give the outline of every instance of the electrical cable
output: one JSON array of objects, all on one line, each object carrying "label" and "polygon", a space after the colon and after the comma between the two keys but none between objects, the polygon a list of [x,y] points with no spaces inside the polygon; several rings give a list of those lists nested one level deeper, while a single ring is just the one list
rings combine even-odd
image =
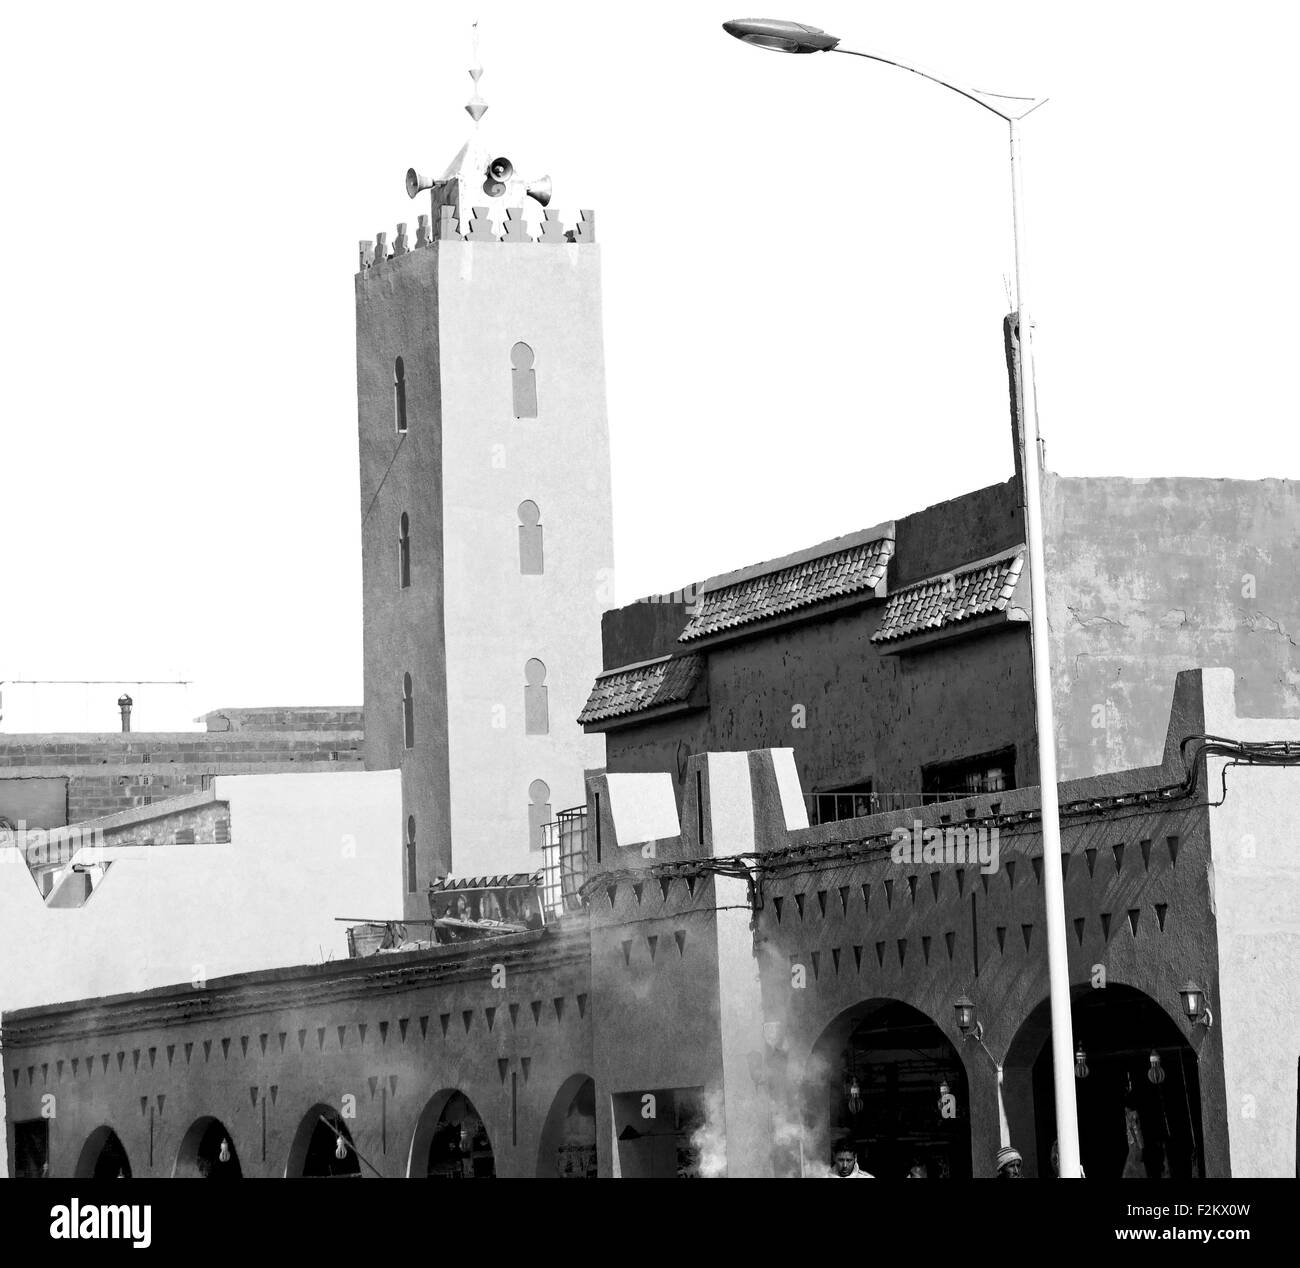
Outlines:
[{"label": "electrical cable", "polygon": [[[593,891],[624,883],[678,877],[728,876],[746,881],[753,927],[763,906],[763,879],[795,870],[807,875],[850,872],[861,862],[880,857],[895,840],[893,830],[831,845],[814,844],[791,846],[761,854],[749,853],[705,859],[675,861],[642,869],[627,868],[604,871],[584,882],[577,892],[585,904]],[[1222,806],[1227,798],[1226,774],[1229,766],[1300,766],[1300,740],[1243,741],[1221,736],[1199,733],[1183,737],[1178,750],[1188,772],[1181,781],[1142,791],[1079,799],[1060,806],[1060,818],[1077,818],[1123,807],[1129,813],[1105,816],[1104,822],[1151,814],[1156,807],[1189,799],[1199,787],[1202,769],[1208,756],[1231,757],[1221,771],[1222,796],[1218,802],[1202,801],[1177,807],[1181,810]],[[1014,828],[1041,821],[1041,809],[1032,809],[967,818],[957,825],[964,828],[991,826]],[[1190,757],[1188,745],[1201,745]]]}]

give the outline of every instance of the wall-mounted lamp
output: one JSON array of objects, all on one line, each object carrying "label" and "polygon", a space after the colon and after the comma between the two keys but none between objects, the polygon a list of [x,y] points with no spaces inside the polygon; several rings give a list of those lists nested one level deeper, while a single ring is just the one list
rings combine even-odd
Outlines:
[{"label": "wall-mounted lamp", "polygon": [[1149,1081],[1154,1085],[1160,1085],[1165,1081],[1166,1073],[1163,1067],[1159,1053],[1153,1050],[1150,1055],[1150,1067],[1147,1074]]},{"label": "wall-mounted lamp", "polygon": [[1202,1025],[1208,1028],[1213,1025],[1213,1015],[1207,1004],[1204,991],[1190,979],[1180,991],[1185,1015],[1192,1025]]},{"label": "wall-mounted lamp", "polygon": [[956,1013],[957,1026],[964,1038],[982,1040],[983,1034],[982,1024],[975,1019],[975,1003],[967,996],[963,995],[956,1000],[953,1005]]},{"label": "wall-mounted lamp", "polygon": [[1089,1075],[1089,1069],[1086,1062],[1086,1053],[1081,1041],[1076,1048],[1075,1055],[1075,1075],[1077,1079],[1086,1079]]}]

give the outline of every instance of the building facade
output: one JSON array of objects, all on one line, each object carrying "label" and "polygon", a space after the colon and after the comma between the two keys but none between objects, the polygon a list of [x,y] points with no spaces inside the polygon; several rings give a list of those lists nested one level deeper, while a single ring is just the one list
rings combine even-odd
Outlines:
[{"label": "building facade", "polygon": [[[57,1175],[824,1175],[830,1139],[847,1134],[878,1178],[902,1177],[918,1161],[935,1177],[991,1176],[998,1147],[1014,1142],[1030,1175],[1048,1175],[1053,1133],[1037,791],[1032,787],[810,827],[790,750],[693,755],[679,819],[672,772],[593,776],[589,782],[586,906],[535,934],[296,968],[4,1015],[0,1036],[12,1170]],[[1300,790],[1300,724],[1239,717],[1229,670],[1181,674],[1161,765],[1061,785],[1065,894],[1084,1166],[1090,1177],[1294,1175],[1300,1004],[1290,828]]]},{"label": "building facade", "polygon": [[[588,731],[605,735],[609,772],[676,770],[679,798],[687,760],[696,752],[791,746],[813,818],[823,821],[967,791],[1013,789],[1037,779],[1027,568],[1018,481],[1014,478],[876,527],[610,611],[603,616],[604,670],[594,681],[579,719]],[[1058,761],[1062,777],[1077,778],[1158,763],[1164,746],[1158,719],[1168,716],[1176,673],[1205,664],[1232,665],[1243,715],[1300,719],[1300,594],[1290,570],[1300,548],[1300,488],[1292,481],[1141,480],[1070,478],[1044,473],[1049,629]]]},{"label": "building facade", "polygon": [[261,707],[217,710],[204,715],[205,731],[171,732],[80,732],[45,734],[0,733],[0,819],[13,828],[52,829],[149,807],[168,799],[203,792],[217,776],[257,773],[324,772],[363,768],[362,709],[353,707],[282,708]]}]

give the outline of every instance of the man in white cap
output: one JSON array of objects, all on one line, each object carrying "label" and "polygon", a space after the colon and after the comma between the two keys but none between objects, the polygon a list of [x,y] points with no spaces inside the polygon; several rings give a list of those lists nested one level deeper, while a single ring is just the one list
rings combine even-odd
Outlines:
[{"label": "man in white cap", "polygon": [[1023,1178],[1022,1172],[1023,1160],[1021,1154],[1013,1147],[1008,1145],[999,1149],[996,1159],[996,1179],[1014,1179]]}]

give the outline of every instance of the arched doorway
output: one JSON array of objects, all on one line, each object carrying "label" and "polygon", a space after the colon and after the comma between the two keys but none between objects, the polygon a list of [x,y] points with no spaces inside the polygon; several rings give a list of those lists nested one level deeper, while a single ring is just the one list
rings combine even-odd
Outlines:
[{"label": "arched doorway", "polygon": [[595,1095],[594,1081],[586,1075],[577,1074],[568,1079],[560,1088],[553,1102],[544,1126],[540,1143],[537,1175],[546,1178],[597,1178]]},{"label": "arched doorway", "polygon": [[[1079,1122],[1081,1163],[1088,1178],[1193,1178],[1205,1174],[1197,1056],[1172,1017],[1144,992],[1126,985],[1113,983],[1102,989],[1079,987],[1072,992],[1072,1024],[1076,1048],[1082,1050],[1083,1078],[1076,1063],[1075,1087]],[[1044,999],[1022,1025],[1008,1053],[1007,1066],[1025,1076],[1032,1091],[1033,1135],[1040,1176],[1052,1177],[1051,1149],[1057,1135],[1050,1041],[1050,1002]]]},{"label": "arched doorway", "polygon": [[361,1175],[361,1168],[348,1127],[338,1112],[326,1104],[317,1104],[307,1111],[299,1125],[291,1148],[286,1170],[287,1177],[350,1178]]},{"label": "arched doorway", "polygon": [[88,1137],[80,1153],[74,1174],[76,1178],[97,1180],[131,1178],[132,1173],[130,1163],[125,1150],[116,1132],[106,1125],[98,1128]]},{"label": "arched doorway", "polygon": [[196,1120],[187,1131],[180,1145],[173,1171],[173,1177],[216,1179],[242,1179],[242,1171],[231,1135],[221,1121],[209,1115]]},{"label": "arched doorway", "polygon": [[482,1117],[468,1098],[458,1090],[446,1089],[431,1098],[421,1115],[413,1138],[408,1173],[411,1177],[445,1178],[450,1179],[495,1178],[496,1173],[493,1147]]},{"label": "arched doorway", "polygon": [[[832,1022],[815,1045],[803,1083],[804,1123],[813,1129],[799,1136],[804,1175],[822,1174],[829,1169],[832,1141],[851,1140],[864,1170],[877,1178],[905,1179],[913,1166],[922,1165],[928,1178],[970,1178],[971,1166],[969,1099],[964,1065],[953,1043],[929,1017],[904,1001],[874,998],[847,1010]],[[788,1156],[780,1161],[779,1173],[798,1174],[799,1159]]]}]

